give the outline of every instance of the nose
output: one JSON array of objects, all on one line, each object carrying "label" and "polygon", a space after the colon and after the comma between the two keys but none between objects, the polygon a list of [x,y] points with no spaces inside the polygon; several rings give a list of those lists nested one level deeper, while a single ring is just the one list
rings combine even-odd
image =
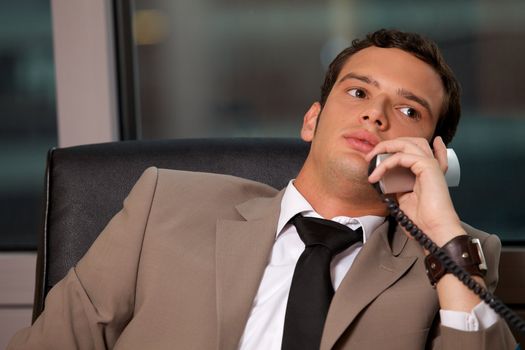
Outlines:
[{"label": "nose", "polygon": [[365,109],[361,112],[360,116],[360,120],[362,124],[371,124],[380,130],[385,130],[388,126],[388,119],[386,114],[387,100],[385,97],[377,96],[374,100],[370,100]]}]

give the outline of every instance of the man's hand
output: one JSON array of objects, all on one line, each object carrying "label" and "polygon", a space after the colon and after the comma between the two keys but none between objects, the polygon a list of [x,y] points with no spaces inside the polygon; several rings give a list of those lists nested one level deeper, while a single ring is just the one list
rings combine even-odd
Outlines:
[{"label": "man's hand", "polygon": [[[460,220],[453,206],[444,176],[447,169],[447,160],[446,147],[440,137],[436,137],[433,142],[434,152],[430,147],[427,141],[421,138],[401,138],[380,142],[366,157],[369,162],[376,154],[387,153],[395,153],[390,157],[382,162],[369,177],[371,184],[379,181],[386,171],[398,166],[409,168],[416,176],[414,191],[396,195],[401,208],[409,218],[439,246],[442,246],[454,237],[465,233],[460,224]],[[437,284],[437,290],[441,308],[445,310],[451,310],[469,312],[480,302],[479,298],[451,274],[446,274]],[[484,285],[483,279],[477,276],[473,278],[479,283]]]},{"label": "man's hand", "polygon": [[400,206],[407,216],[423,230],[438,246],[442,246],[456,236],[464,234],[459,218],[453,206],[444,175],[448,167],[446,146],[440,137],[436,137],[433,142],[434,152],[425,138],[406,137],[383,141],[376,145],[366,158],[369,162],[376,154],[389,153],[394,154],[381,163],[369,177],[369,182],[374,183],[380,180],[388,170],[397,167],[409,168],[415,175],[416,179],[413,192],[396,194]]}]

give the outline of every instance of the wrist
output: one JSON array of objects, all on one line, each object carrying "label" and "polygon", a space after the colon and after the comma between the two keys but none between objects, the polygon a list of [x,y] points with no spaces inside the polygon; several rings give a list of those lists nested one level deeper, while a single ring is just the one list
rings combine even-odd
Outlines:
[{"label": "wrist", "polygon": [[[479,239],[471,237],[467,235],[459,235],[454,238],[441,247],[437,253],[444,253],[458,266],[473,276],[484,277],[487,270],[486,262]],[[451,272],[438,257],[438,254],[429,254],[425,259],[425,263],[427,275],[433,287],[439,282],[442,277]]]},{"label": "wrist", "polygon": [[[447,274],[440,279],[436,286],[436,290],[438,295],[440,307],[443,310],[458,311],[467,312],[467,313],[471,312],[473,308],[481,302],[481,299],[471,291],[460,281],[454,276],[450,274]],[[485,287],[483,279],[477,276],[473,276],[474,280],[481,285]]]},{"label": "wrist", "polygon": [[466,235],[466,232],[459,222],[446,225],[441,225],[438,227],[429,230],[429,235],[431,239],[435,242],[437,246],[442,247],[453,239],[457,237],[462,235]]}]

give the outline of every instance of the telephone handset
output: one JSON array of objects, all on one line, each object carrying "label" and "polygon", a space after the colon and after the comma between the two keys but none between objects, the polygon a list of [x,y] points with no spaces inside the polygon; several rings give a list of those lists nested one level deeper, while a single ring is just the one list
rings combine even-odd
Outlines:
[{"label": "telephone handset", "polygon": [[[379,187],[382,193],[387,194],[396,193],[411,192],[413,189],[415,181],[415,175],[408,168],[399,167],[388,170],[378,184]],[[460,179],[460,167],[458,158],[453,149],[447,149],[448,168],[445,174],[445,177],[448,187],[455,187],[459,185]],[[369,175],[382,162],[391,156],[391,154],[385,154],[377,154],[371,161],[369,167]]]},{"label": "telephone handset", "polygon": [[[387,171],[379,182],[373,185],[375,189],[379,192],[392,217],[422,246],[431,254],[435,256],[447,270],[455,276],[465,285],[477,295],[496,312],[501,316],[514,328],[521,333],[525,334],[525,321],[518,316],[514,311],[509,308],[500,300],[477,282],[463,268],[459,266],[421,230],[404,213],[394,199],[384,195],[384,194],[407,192],[412,191],[415,181],[415,176],[409,169],[399,167]],[[448,165],[448,169],[445,175],[446,180],[449,187],[455,186],[459,186],[460,172],[459,162],[455,152],[451,149],[447,149]],[[392,154],[379,154],[372,159],[369,166],[369,175],[383,161],[388,158]]]}]

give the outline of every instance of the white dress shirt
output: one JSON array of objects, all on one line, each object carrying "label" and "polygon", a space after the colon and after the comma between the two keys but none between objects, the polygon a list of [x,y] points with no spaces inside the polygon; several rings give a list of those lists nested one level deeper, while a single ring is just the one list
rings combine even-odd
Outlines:
[{"label": "white dress shirt", "polygon": [[[288,185],[283,196],[275,240],[268,263],[266,267],[239,345],[239,349],[246,350],[258,349],[263,350],[281,349],[285,315],[287,302],[295,266],[305,247],[297,232],[296,227],[289,222],[292,217],[299,213],[304,216],[321,217],[298,191],[291,180]],[[336,291],[351,266],[355,258],[372,233],[384,222],[385,217],[375,216],[352,217],[339,216],[330,219],[354,229],[362,227],[363,231],[363,242],[358,242],[334,257],[331,264],[331,275],[333,286]],[[488,328],[497,321],[497,316],[485,303],[480,303],[470,313],[440,310],[441,323],[446,326],[466,331],[475,331],[481,328]]]}]

